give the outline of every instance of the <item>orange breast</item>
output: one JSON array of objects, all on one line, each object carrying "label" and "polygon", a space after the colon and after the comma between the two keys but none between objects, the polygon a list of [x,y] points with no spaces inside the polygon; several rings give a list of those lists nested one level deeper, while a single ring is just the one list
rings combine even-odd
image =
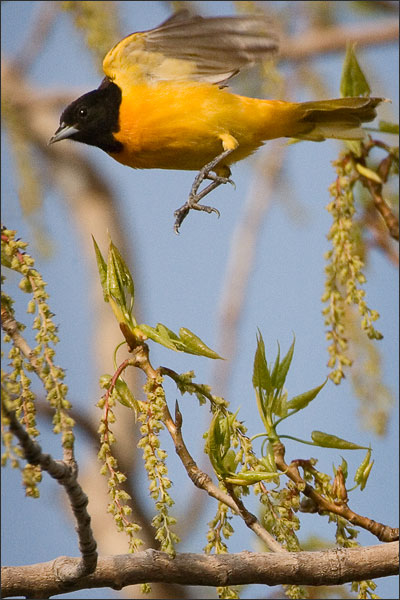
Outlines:
[{"label": "orange breast", "polygon": [[198,170],[223,151],[220,134],[228,133],[237,139],[239,147],[229,158],[226,164],[231,164],[250,154],[260,146],[264,140],[285,135],[289,121],[293,121],[293,105],[288,103],[253,99],[235,95],[212,84],[164,81],[153,85],[143,84],[132,87],[128,93],[124,93],[120,109],[120,131],[113,135],[123,144],[124,150],[111,156],[121,163],[136,168],[150,168]]}]

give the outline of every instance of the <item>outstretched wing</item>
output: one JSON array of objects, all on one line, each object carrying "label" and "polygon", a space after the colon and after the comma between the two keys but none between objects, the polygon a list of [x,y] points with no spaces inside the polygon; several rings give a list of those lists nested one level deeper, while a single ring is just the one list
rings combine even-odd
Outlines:
[{"label": "outstretched wing", "polygon": [[121,86],[147,81],[168,80],[206,81],[212,83],[221,84],[236,74],[239,70],[275,53],[278,49],[278,39],[269,19],[262,15],[248,15],[229,17],[217,17],[205,18],[198,16],[192,16],[186,11],[180,11],[155,29],[132,34],[121,40],[106,56],[103,62],[103,68],[106,76]]}]

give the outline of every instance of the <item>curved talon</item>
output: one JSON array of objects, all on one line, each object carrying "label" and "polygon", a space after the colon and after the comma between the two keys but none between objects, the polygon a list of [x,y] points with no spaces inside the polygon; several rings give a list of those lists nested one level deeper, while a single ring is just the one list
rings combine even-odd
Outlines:
[{"label": "curved talon", "polygon": [[210,215],[213,211],[220,219],[220,211],[214,207],[211,206],[198,204],[198,202],[194,199],[197,197],[190,197],[187,203],[182,206],[174,212],[175,221],[174,226],[174,232],[179,235],[179,229],[183,221],[188,214],[190,210],[195,210],[207,212]]},{"label": "curved talon", "polygon": [[232,179],[215,175],[209,173],[205,178],[209,179],[210,180],[218,182],[220,184],[224,184],[228,183],[231,184],[236,190],[236,185],[234,181]]},{"label": "curved talon", "polygon": [[195,210],[204,211],[210,214],[213,212],[217,214],[218,218],[220,217],[220,211],[214,207],[205,205],[201,205],[196,203],[191,208]]}]

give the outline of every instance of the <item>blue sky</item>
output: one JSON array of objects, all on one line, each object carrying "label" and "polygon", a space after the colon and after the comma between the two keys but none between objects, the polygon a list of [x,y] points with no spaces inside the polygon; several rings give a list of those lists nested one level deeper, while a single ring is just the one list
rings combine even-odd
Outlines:
[{"label": "blue sky", "polygon": [[[324,282],[324,252],[328,250],[326,234],[331,222],[325,207],[329,200],[327,188],[335,176],[331,163],[339,153],[340,143],[329,141],[322,144],[304,143],[291,146],[286,152],[284,172],[285,185],[274,195],[263,223],[247,288],[227,397],[252,435],[261,430],[250,380],[258,327],[263,334],[268,356],[274,359],[277,339],[285,352],[296,334],[296,350],[286,386],[292,396],[320,384],[325,379],[327,358],[320,299]],[[117,163],[96,148],[81,147],[115,188],[120,214],[132,253],[126,258],[134,276],[140,304],[140,321],[153,326],[160,321],[175,331],[184,326],[197,333],[211,347],[218,350],[218,309],[231,246],[245,209],[245,200],[252,188],[258,162],[268,151],[269,145],[253,158],[233,166],[236,191],[226,185],[213,193],[212,202],[221,212],[221,218],[198,213],[189,215],[178,237],[173,232],[173,211],[185,201],[194,173],[169,171],[134,171]],[[91,311],[87,269],[80,239],[62,195],[49,186],[45,191],[42,220],[54,249],[50,260],[38,254],[36,265],[46,279],[61,338],[56,361],[67,370],[67,382],[75,405],[97,420],[101,416],[95,405],[100,393],[97,384],[99,374],[91,360],[91,334],[100,325]],[[286,425],[285,432],[308,440],[312,429],[328,431],[364,445],[373,445],[375,463],[367,489],[352,495],[351,506],[355,511],[394,526],[397,519],[397,491],[390,486],[397,460],[397,415],[394,409],[386,438],[380,439],[362,429],[357,418],[358,404],[347,379],[339,388],[329,383],[306,413],[301,412]],[[2,536],[4,564],[24,564],[49,560],[63,554],[77,555],[76,537],[72,523],[58,512],[59,489],[45,475],[39,502],[24,498],[18,473],[7,471],[3,475],[3,521]],[[79,94],[96,88],[101,78],[68,16],[60,13],[46,45],[28,76],[31,84],[43,91],[72,90]],[[382,314],[378,326],[385,338],[379,345],[383,354],[384,381],[394,393],[397,388],[397,276],[395,268],[377,251],[371,251],[367,272],[367,301]],[[392,105],[383,106],[379,116],[387,121],[395,118],[398,105],[398,56],[395,44],[380,48],[360,49],[358,55],[372,83],[372,94],[392,98]],[[37,2],[2,2],[2,50],[5,57],[13,56],[22,45],[38,10]],[[31,234],[19,207],[13,162],[6,134],[2,134],[3,186],[3,222],[28,242]],[[120,2],[123,35],[156,26],[169,15],[166,2]],[[193,398],[179,399],[184,418],[183,432],[196,459],[205,464],[202,435],[210,418],[207,408],[199,408]],[[179,372],[195,370],[198,382],[210,383],[216,366],[208,359],[177,354],[151,344],[152,364],[164,364]],[[169,464],[177,513],[186,509],[185,501],[193,492],[165,434],[163,438],[171,456]],[[314,63],[332,97],[338,96],[343,54],[316,59]],[[300,539],[316,534],[332,540],[334,530],[326,518],[304,515]],[[203,521],[179,550],[197,552],[205,546],[206,524],[216,510],[213,503],[206,504]],[[257,541],[236,518],[233,523],[238,533],[229,542],[230,551],[257,549]],[[341,463],[340,453],[332,450],[317,450],[320,470],[331,473],[332,462]],[[200,2],[203,14],[231,14],[234,6],[229,2]],[[398,597],[395,578],[378,581],[378,595],[388,598]],[[43,431],[40,440],[45,450],[59,455],[58,440]],[[309,457],[309,447],[287,443],[288,458]],[[110,598],[109,591],[90,590],[62,597]],[[89,441],[77,436],[77,457],[84,463]],[[346,453],[350,470],[358,467],[362,453]],[[358,540],[366,546],[377,542],[371,535],[361,532]],[[247,590],[242,597],[264,597],[265,589]],[[17,316],[23,321],[25,297],[16,302]],[[311,99],[309,90],[297,89],[295,100]],[[178,396],[172,386],[167,386],[171,408]],[[147,484],[144,476],[140,482],[143,498],[147,503]],[[53,134],[59,123],[54,122],[48,137]],[[273,142],[278,150],[286,141]]]}]

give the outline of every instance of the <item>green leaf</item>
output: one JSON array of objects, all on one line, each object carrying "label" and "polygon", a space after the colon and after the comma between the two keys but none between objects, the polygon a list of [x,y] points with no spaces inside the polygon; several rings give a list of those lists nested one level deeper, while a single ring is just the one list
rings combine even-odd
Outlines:
[{"label": "green leaf", "polygon": [[204,356],[209,358],[218,359],[222,359],[216,352],[211,349],[197,336],[189,330],[185,328],[180,328],[180,338],[171,330],[159,322],[155,328],[144,324],[139,325],[138,327],[147,337],[160,344],[172,350],[191,354]]},{"label": "green leaf", "polygon": [[275,389],[279,389],[283,388],[287,375],[293,356],[295,344],[295,336],[293,341],[286,355],[283,359],[279,366],[276,378]]},{"label": "green leaf", "polygon": [[363,147],[360,141],[356,140],[345,140],[345,144],[348,148],[355,156],[359,158],[362,156],[363,152]]},{"label": "green leaf", "polygon": [[255,389],[261,388],[267,391],[267,393],[271,393],[273,389],[270,375],[265,355],[265,346],[262,335],[258,331],[257,342],[257,346],[254,359],[253,374],[253,385]]},{"label": "green leaf", "polygon": [[312,431],[311,437],[315,445],[323,447],[352,450],[359,449],[367,449],[367,447],[361,446],[351,442],[345,440],[334,435],[319,431]]},{"label": "green leaf", "polygon": [[93,235],[92,234],[92,238],[94,246],[95,253],[101,285],[103,291],[103,295],[105,302],[109,301],[107,286],[107,265],[102,255],[98,245]]},{"label": "green leaf", "polygon": [[288,409],[300,410],[304,408],[317,396],[320,391],[326,384],[328,379],[326,379],[321,385],[310,390],[302,394],[298,395],[294,397],[289,401],[287,405]]},{"label": "green leaf", "polygon": [[271,382],[273,387],[275,388],[276,386],[276,381],[278,374],[279,367],[280,361],[280,347],[279,342],[277,342],[278,348],[278,350],[273,369],[272,368],[271,378]]},{"label": "green leaf", "polygon": [[354,49],[356,45],[352,44],[348,44],[342,71],[340,86],[340,92],[342,97],[363,96],[369,96],[371,91],[365,76],[357,60]]},{"label": "green leaf", "polygon": [[348,464],[346,460],[342,457],[342,462],[340,466],[341,466],[342,471],[344,479],[346,480],[348,475]]},{"label": "green leaf", "polygon": [[116,393],[116,399],[123,405],[129,408],[134,411],[136,419],[139,409],[139,405],[137,401],[134,397],[125,381],[119,378],[118,378],[115,384],[114,389]]},{"label": "green leaf", "polygon": [[288,413],[287,398],[287,392],[281,392],[275,396],[274,396],[273,400],[271,404],[271,411],[278,416],[282,418],[286,417]]},{"label": "green leaf", "polygon": [[184,344],[183,351],[192,354],[199,355],[214,359],[222,359],[216,352],[211,349],[197,336],[187,328],[180,328],[179,332],[180,338]]},{"label": "green leaf", "polygon": [[179,337],[171,330],[166,326],[161,323],[156,324],[156,329],[164,339],[174,340],[172,341],[180,342]]},{"label": "green leaf", "polygon": [[236,459],[236,455],[235,451],[231,448],[229,448],[222,460],[222,462],[223,466],[226,471],[232,474],[235,473],[237,466]]},{"label": "green leaf", "polygon": [[156,329],[146,324],[142,324],[137,326],[147,337],[160,344],[170,349],[175,351],[179,351],[176,346],[175,342],[162,334]]},{"label": "green leaf", "polygon": [[178,336],[171,330],[159,322],[156,326],[155,330],[160,337],[159,339],[163,341],[163,345],[171,348],[171,343],[175,351],[184,351],[183,345]]},{"label": "green leaf", "polygon": [[221,430],[220,423],[221,414],[218,410],[214,415],[209,428],[205,450],[208,455],[209,455],[211,463],[216,473],[221,476],[226,473],[221,454],[221,447],[224,443],[224,436]]},{"label": "green leaf", "polygon": [[383,184],[383,182],[379,175],[374,171],[363,165],[359,163],[356,163],[356,168],[359,173],[363,176],[379,184]]},{"label": "green leaf", "polygon": [[112,296],[122,310],[130,317],[132,312],[134,300],[134,283],[130,272],[117,247],[110,241],[107,266],[107,290],[109,295]]},{"label": "green leaf", "polygon": [[273,445],[269,442],[268,441],[267,450],[267,454],[260,459],[261,463],[263,464],[267,471],[273,473],[277,474],[277,469],[275,461],[275,457],[273,449]]},{"label": "green leaf", "polygon": [[368,464],[363,473],[363,475],[361,481],[360,490],[363,491],[365,487],[374,463],[374,461],[372,461],[372,462]]},{"label": "green leaf", "polygon": [[273,473],[257,471],[241,471],[241,472],[223,477],[226,482],[236,485],[246,486],[255,484],[265,480],[265,481],[274,480],[280,474],[276,473]]},{"label": "green leaf", "polygon": [[381,120],[378,122],[379,130],[386,133],[391,133],[397,135],[399,135],[399,124],[395,123],[388,122],[388,121]]},{"label": "green leaf", "polygon": [[361,490],[364,489],[371,470],[374,462],[370,463],[372,449],[368,448],[366,455],[364,459],[358,468],[355,474],[354,479],[355,483],[359,485]]}]

